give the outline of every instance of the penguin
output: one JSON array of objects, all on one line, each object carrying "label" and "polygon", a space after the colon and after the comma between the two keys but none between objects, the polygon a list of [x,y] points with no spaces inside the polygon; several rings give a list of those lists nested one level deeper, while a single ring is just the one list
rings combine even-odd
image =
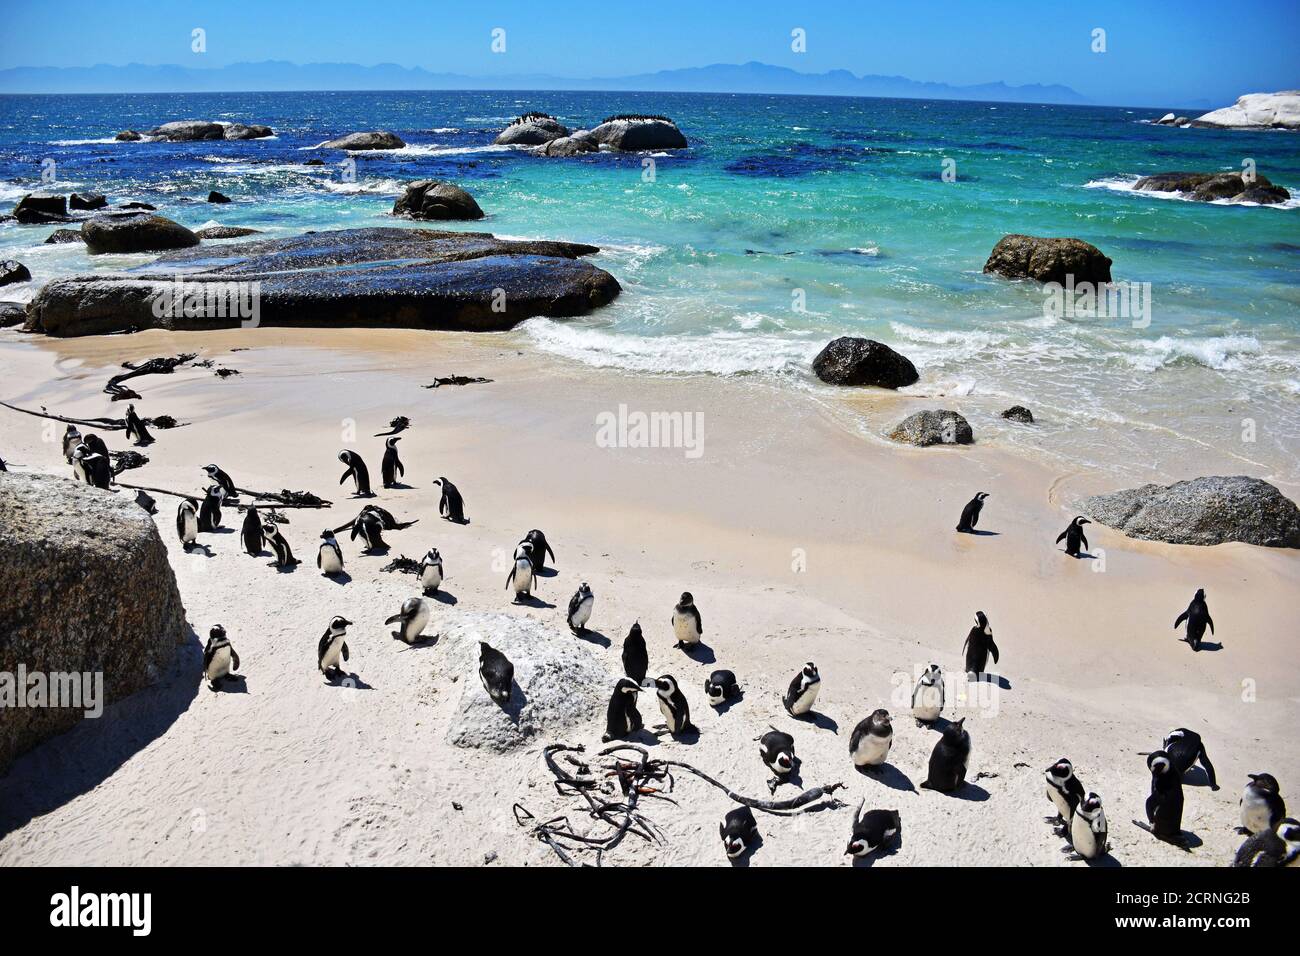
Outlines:
[{"label": "penguin", "polygon": [[756,841],[759,834],[752,810],[747,805],[741,805],[726,813],[723,822],[719,824],[719,831],[726,854],[729,860],[739,859]]},{"label": "penguin", "polygon": [[1278,782],[1270,773],[1248,774],[1250,781],[1244,789],[1239,802],[1241,826],[1237,828],[1239,833],[1252,834],[1274,829],[1286,815],[1285,800],[1281,797]]},{"label": "penguin", "polygon": [[102,438],[94,433],[87,433],[84,437],[82,441],[92,454],[98,454],[104,456],[106,459],[110,457],[108,448]]},{"label": "penguin", "polygon": [[397,486],[399,477],[404,477],[404,467],[398,456],[396,443],[401,440],[400,436],[386,438],[385,449],[381,464],[381,472],[383,487],[387,489]]},{"label": "penguin", "polygon": [[607,708],[605,733],[602,737],[602,743],[617,739],[624,739],[643,728],[644,724],[636,703],[637,694],[641,691],[640,685],[634,680],[624,677],[617,681]]},{"label": "penguin", "polygon": [[1198,733],[1186,728],[1177,728],[1164,738],[1163,747],[1181,774],[1185,775],[1194,763],[1199,762],[1207,777],[1211,789],[1215,791],[1219,790],[1214,768],[1209,759],[1202,740]]},{"label": "penguin", "polygon": [[885,763],[892,745],[893,735],[892,721],[887,709],[878,709],[855,726],[850,738],[849,749],[854,765],[860,769],[874,770]]},{"label": "penguin", "polygon": [[1164,751],[1160,750],[1147,755],[1147,765],[1152,775],[1150,794],[1146,802],[1147,824],[1134,820],[1135,824],[1160,839],[1187,850],[1181,828],[1184,801],[1181,774]]},{"label": "penguin", "polygon": [[63,454],[66,462],[72,464],[73,451],[82,441],[82,437],[75,425],[68,424],[62,439]]},{"label": "penguin", "polygon": [[522,554],[518,555],[506,583],[507,589],[512,587],[515,593],[513,603],[521,603],[523,598],[531,598],[531,589],[533,582],[533,566],[529,553],[530,549],[525,548]]},{"label": "penguin", "polygon": [[211,481],[221,486],[225,493],[224,498],[229,501],[235,501],[238,497],[238,492],[228,474],[215,464],[207,464],[202,469]]},{"label": "penguin", "polygon": [[863,813],[865,798],[855,812],[850,839],[844,854],[861,859],[880,850],[901,834],[901,817],[898,811],[878,809]]},{"label": "penguin", "polygon": [[90,483],[89,474],[83,460],[91,455],[90,449],[83,442],[79,442],[73,449],[69,458],[69,462],[72,466],[74,479],[83,483]]},{"label": "penguin", "polygon": [[963,729],[964,717],[948,725],[933,750],[929,759],[927,779],[920,784],[921,788],[950,794],[965,785],[971,749],[970,735]]},{"label": "penguin", "polygon": [[820,675],[814,662],[807,662],[791,681],[783,700],[784,708],[793,716],[800,717],[809,713],[815,702],[820,688]]},{"label": "penguin", "polygon": [[326,529],[320,534],[321,542],[318,548],[317,565],[324,575],[333,576],[342,573],[344,566],[344,561],[341,550],[332,530]]},{"label": "penguin", "polygon": [[110,459],[106,455],[93,451],[87,443],[83,442],[73,450],[73,461],[74,473],[78,479],[94,487],[105,489],[110,489],[112,475]]},{"label": "penguin", "polygon": [[469,523],[464,514],[464,505],[463,498],[457,487],[444,477],[439,477],[432,482],[441,486],[442,492],[439,504],[439,513],[445,519],[460,524],[465,524]]},{"label": "penguin", "polygon": [[177,514],[177,533],[183,547],[186,551],[196,542],[198,530],[197,502],[189,498],[183,498],[179,504]]},{"label": "penguin", "polygon": [[932,723],[940,717],[945,701],[945,691],[943,675],[939,665],[931,663],[919,679],[912,694],[912,713],[918,725]]},{"label": "penguin", "polygon": [[198,519],[198,530],[202,533],[212,532],[221,527],[222,516],[221,505],[226,493],[224,488],[219,484],[213,484],[208,487],[200,508]]},{"label": "penguin", "polygon": [[974,533],[985,500],[989,495],[984,492],[979,492],[971,501],[966,504],[955,530],[962,533]]},{"label": "penguin", "polygon": [[1064,538],[1066,542],[1065,553],[1073,557],[1079,557],[1081,552],[1080,542],[1084,550],[1090,547],[1082,526],[1091,522],[1083,516],[1076,516],[1056,540],[1059,544]]},{"label": "penguin", "polygon": [[346,640],[346,631],[351,622],[340,616],[334,616],[318,644],[318,668],[322,674],[331,679],[342,674],[340,659],[345,663],[350,658]]},{"label": "penguin", "polygon": [[740,688],[733,672],[729,670],[714,670],[704,682],[704,691],[711,705],[717,707],[740,696]]},{"label": "penguin", "polygon": [[125,420],[126,427],[125,432],[127,439],[139,446],[148,445],[154,441],[144,422],[138,415],[133,404],[128,404]]},{"label": "penguin", "polygon": [[404,601],[399,612],[385,620],[384,624],[389,625],[400,622],[398,631],[391,633],[394,638],[412,644],[420,640],[421,634],[430,617],[429,605],[421,597],[410,597]]},{"label": "penguin", "polygon": [[1175,631],[1186,620],[1186,633],[1183,640],[1190,644],[1195,652],[1199,650],[1207,624],[1211,634],[1214,635],[1214,625],[1207,606],[1204,589],[1198,589],[1186,610],[1179,615],[1174,624]]},{"label": "penguin", "polygon": [[430,548],[420,563],[419,568],[420,583],[425,595],[436,594],[444,579],[443,561],[437,548]]},{"label": "penguin", "polygon": [[683,592],[678,603],[674,608],[671,620],[674,632],[677,639],[675,647],[685,649],[699,643],[703,632],[701,616],[694,603],[693,597],[690,592]]},{"label": "penguin", "polygon": [[280,532],[278,525],[269,521],[263,524],[263,533],[266,541],[274,552],[275,558],[271,565],[280,568],[293,567],[301,563],[293,554],[290,545]]},{"label": "penguin", "polygon": [[249,506],[246,512],[241,531],[241,538],[246,552],[253,557],[261,556],[265,542],[265,537],[262,527],[262,519],[255,507]]},{"label": "penguin", "polygon": [[1073,854],[1073,859],[1094,860],[1105,854],[1108,849],[1108,827],[1101,799],[1095,792],[1089,792],[1078,804],[1069,824],[1069,838]]},{"label": "penguin", "polygon": [[586,582],[582,582],[577,590],[571,598],[568,606],[567,621],[570,629],[575,635],[585,633],[586,629],[586,624],[590,618],[594,605],[594,595]]},{"label": "penguin", "polygon": [[240,665],[239,657],[228,640],[224,627],[218,624],[212,627],[203,653],[203,676],[208,681],[210,690],[217,691],[223,681],[233,676],[232,672],[236,671]]},{"label": "penguin", "polygon": [[773,794],[779,785],[785,782],[794,769],[796,757],[793,736],[773,728],[758,738],[760,756],[764,763],[775,776],[767,782],[770,790]]},{"label": "penguin", "polygon": [[351,530],[351,540],[355,540],[359,536],[363,539],[364,551],[371,552],[386,549],[388,546],[382,535],[382,519],[372,511],[363,510],[352,523]]},{"label": "penguin", "polygon": [[526,534],[523,540],[532,546],[533,563],[535,572],[539,572],[545,569],[545,557],[549,554],[551,561],[555,563],[555,556],[544,533],[540,530],[534,528]]},{"label": "penguin", "polygon": [[1046,817],[1046,821],[1068,827],[1075,812],[1085,795],[1084,787],[1073,771],[1072,764],[1067,758],[1063,757],[1045,770],[1046,784],[1046,795],[1058,811],[1055,815]]},{"label": "penguin", "polygon": [[485,690],[491,699],[500,706],[504,706],[511,697],[514,677],[514,667],[506,656],[481,640],[480,645],[479,676]]},{"label": "penguin", "polygon": [[1232,867],[1300,867],[1300,822],[1293,818],[1286,818],[1280,822],[1274,830],[1265,830],[1251,836],[1240,847],[1232,863]]},{"label": "penguin", "polygon": [[621,658],[625,675],[639,684],[645,684],[648,667],[648,655],[646,643],[640,627],[639,622],[634,622],[623,644]]},{"label": "penguin", "polygon": [[360,455],[353,451],[345,449],[338,453],[338,460],[346,465],[347,469],[340,478],[339,485],[343,484],[347,478],[352,477],[354,481],[354,497],[369,497],[373,494],[371,490],[368,469]]},{"label": "penguin", "polygon": [[970,631],[964,645],[965,663],[968,678],[974,679],[974,676],[984,672],[990,654],[995,665],[999,659],[999,651],[993,637],[991,627],[984,612],[979,610],[976,615],[976,624]]},{"label": "penguin", "polygon": [[381,528],[386,531],[406,529],[418,523],[418,519],[400,523],[391,512],[375,504],[368,504],[363,507],[362,512],[372,514],[380,523]]},{"label": "penguin", "polygon": [[665,719],[669,733],[674,736],[681,734],[698,734],[698,729],[690,721],[688,702],[673,676],[665,675],[655,679],[655,683],[660,709]]}]

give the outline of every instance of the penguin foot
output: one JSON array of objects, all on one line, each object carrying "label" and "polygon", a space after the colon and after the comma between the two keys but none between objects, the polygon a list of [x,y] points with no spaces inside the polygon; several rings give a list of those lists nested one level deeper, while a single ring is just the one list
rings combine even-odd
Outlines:
[{"label": "penguin foot", "polygon": [[1249,835],[1251,831],[1246,828],[1242,826],[1234,827],[1235,832],[1240,835]]},{"label": "penguin foot", "polygon": [[1063,818],[1060,814],[1043,817],[1045,822],[1056,824],[1062,824],[1065,822]]}]

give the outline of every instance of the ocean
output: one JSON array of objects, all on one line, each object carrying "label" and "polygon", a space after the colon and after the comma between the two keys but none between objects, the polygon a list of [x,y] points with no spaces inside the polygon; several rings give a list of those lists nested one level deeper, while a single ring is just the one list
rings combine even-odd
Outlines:
[{"label": "ocean", "polygon": [[[1165,110],[762,95],[551,92],[340,92],[0,97],[0,210],[41,184],[51,159],[59,191],[90,190],[149,202],[192,229],[213,222],[257,228],[274,237],[321,229],[393,224],[388,212],[403,183],[420,178],[445,178],[469,189],[489,216],[482,222],[450,226],[508,236],[570,239],[601,246],[596,262],[619,278],[625,293],[613,304],[584,319],[529,321],[512,333],[536,348],[596,367],[653,375],[708,375],[777,380],[828,403],[833,392],[810,376],[809,361],[830,338],[847,333],[881,339],[913,359],[923,378],[906,392],[964,412],[981,439],[1134,478],[1191,478],[1207,454],[1221,467],[1294,485],[1300,472],[1300,197],[1280,207],[1198,203],[1130,190],[1139,175],[1176,170],[1241,170],[1244,163],[1293,192],[1300,190],[1300,137],[1293,133],[1178,129],[1150,125]],[[1115,281],[1134,284],[1132,308],[1119,316],[1052,315],[1041,287],[982,275],[983,263],[1000,236],[1013,232],[1084,238],[1112,258]],[[572,128],[590,128],[610,113],[644,111],[673,116],[692,144],[688,151],[549,159],[490,143],[502,126],[524,110],[549,111]],[[30,298],[41,282],[60,274],[140,265],[148,256],[87,257],[81,245],[42,246],[52,228],[0,224],[0,256],[27,263],[37,281],[0,291],[0,298]],[[274,139],[242,142],[116,143],[114,133],[186,118],[265,123],[277,130]],[[316,148],[330,136],[389,128],[410,144],[397,152],[355,153],[355,181],[348,181],[339,152]],[[1015,403],[1030,405],[1041,424],[1031,428],[1003,423],[996,412]],[[858,410],[859,430],[876,439],[888,422]],[[235,200],[222,207],[202,201],[213,188]]]}]

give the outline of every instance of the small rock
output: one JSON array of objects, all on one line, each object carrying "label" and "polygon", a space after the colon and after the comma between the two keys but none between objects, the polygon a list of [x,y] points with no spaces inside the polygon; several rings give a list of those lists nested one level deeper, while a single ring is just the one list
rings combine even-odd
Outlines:
[{"label": "small rock", "polygon": [[1016,405],[1007,409],[1000,414],[1002,418],[1025,424],[1034,424],[1034,419],[1032,413],[1027,407],[1020,405]]},{"label": "small rock", "polygon": [[496,851],[489,851],[484,856],[484,861],[485,865],[493,863],[498,859],[498,855]]},{"label": "small rock", "polygon": [[128,201],[120,204],[119,208],[125,210],[155,211],[156,207],[149,203],[138,201]]},{"label": "small rock", "polygon": [[238,238],[261,233],[260,230],[249,228],[217,225],[204,227],[194,231],[195,235],[204,240]]},{"label": "small rock", "polygon": [[920,377],[911,361],[888,346],[874,340],[847,336],[834,339],[813,359],[812,368],[821,380],[833,385],[858,386],[868,385],[894,389],[914,384]]},{"label": "small rock", "polygon": [[26,266],[15,260],[0,261],[0,286],[31,281],[32,276]]},{"label": "small rock", "polygon": [[888,435],[892,440],[924,447],[937,444],[972,444],[973,432],[965,417],[954,411],[941,409],[921,411],[908,416]]},{"label": "small rock", "polygon": [[210,191],[207,198],[207,202],[212,203],[221,204],[230,203],[231,199],[220,192],[214,191]]},{"label": "small rock", "polygon": [[75,210],[94,210],[104,208],[107,204],[107,200],[103,195],[92,193],[83,194],[73,193],[68,200],[69,208]]},{"label": "small rock", "polygon": [[0,303],[0,328],[5,328],[23,324],[27,318],[25,303],[4,301]]},{"label": "small rock", "polygon": [[41,193],[33,193],[22,197],[14,207],[13,216],[20,224],[42,224],[61,223],[69,221],[66,196]]},{"label": "small rock", "polygon": [[588,139],[575,136],[566,136],[553,139],[548,142],[538,151],[539,155],[550,157],[566,157],[585,154],[598,151],[598,147],[595,143]]}]

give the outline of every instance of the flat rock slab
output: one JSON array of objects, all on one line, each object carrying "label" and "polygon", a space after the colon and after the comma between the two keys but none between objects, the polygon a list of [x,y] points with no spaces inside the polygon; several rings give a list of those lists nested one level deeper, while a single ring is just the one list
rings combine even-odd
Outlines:
[{"label": "flat rock slab", "polygon": [[[255,289],[258,325],[294,327],[388,327],[485,331],[505,330],[532,316],[570,316],[584,314],[614,299],[622,289],[612,275],[578,258],[600,251],[594,246],[565,242],[500,240],[490,234],[387,227],[310,233],[289,239],[267,239],[173,252],[146,266],[125,273],[70,276],[48,282],[33,300],[26,329],[56,336],[101,334],[151,328],[190,330],[238,327],[247,316],[249,298]],[[165,307],[177,299],[178,286],[188,306]]]}]

